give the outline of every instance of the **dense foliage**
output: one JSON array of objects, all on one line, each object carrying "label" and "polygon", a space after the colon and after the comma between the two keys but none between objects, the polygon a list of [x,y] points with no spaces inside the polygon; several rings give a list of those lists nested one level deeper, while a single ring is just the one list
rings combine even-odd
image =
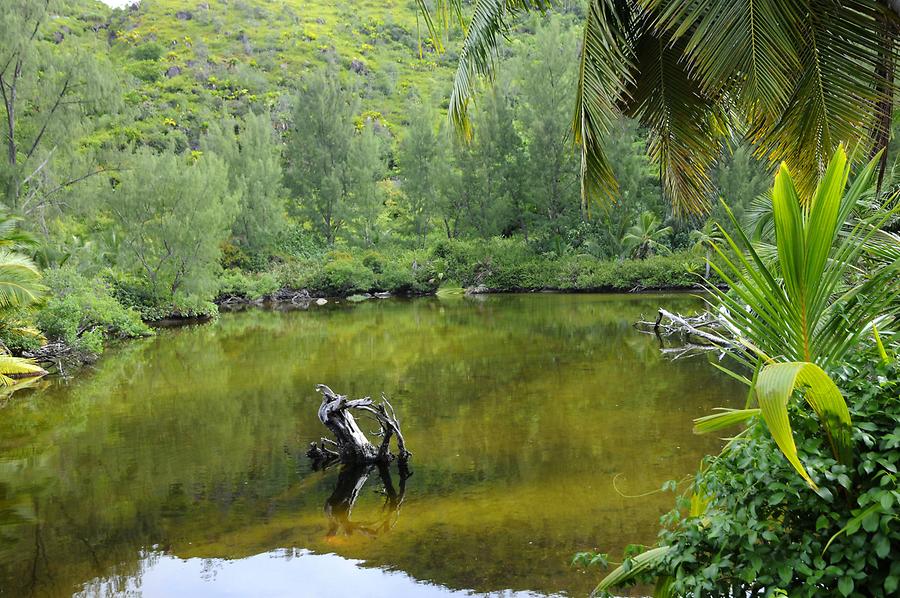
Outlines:
[{"label": "dense foliage", "polygon": [[848,468],[833,459],[815,416],[795,408],[792,417],[808,466],[818,472],[834,491],[818,494],[810,491],[761,425],[753,427],[747,435],[729,445],[721,455],[708,457],[693,483],[708,500],[702,514],[684,517],[691,509],[690,497],[679,498],[678,508],[662,518],[667,527],[660,535],[660,543],[672,547],[667,557],[639,580],[650,582],[662,575],[669,581],[669,595],[728,595],[732,592],[772,595],[780,590],[791,596],[894,596],[900,582],[900,565],[891,554],[900,541],[900,525],[896,522],[900,499],[897,476],[900,459],[900,372],[897,360],[884,364],[875,350],[858,351],[846,364],[831,372],[846,395],[854,425],[853,441],[858,453],[854,467]]},{"label": "dense foliage", "polygon": [[[786,166],[780,169],[770,196],[775,244],[751,243],[741,227],[736,226],[739,243],[720,229],[730,251],[713,246],[723,262],[714,266],[729,288],[713,290],[713,305],[731,339],[715,342],[749,373],[729,372],[750,387],[745,409],[725,409],[695,420],[695,432],[712,432],[746,421],[748,426],[729,441],[719,456],[707,459],[675,510],[665,517],[659,545],[628,558],[597,586],[601,593],[634,580],[656,581],[656,596],[756,594],[878,596],[896,593],[900,570],[889,554],[900,538],[895,505],[900,497],[897,477],[900,410],[896,339],[886,347],[878,328],[891,340],[900,315],[898,239],[881,227],[897,214],[891,196],[870,201],[879,155],[851,180],[847,157],[839,147],[812,194],[799,193]],[[585,554],[578,561],[601,562],[606,558]]]}]

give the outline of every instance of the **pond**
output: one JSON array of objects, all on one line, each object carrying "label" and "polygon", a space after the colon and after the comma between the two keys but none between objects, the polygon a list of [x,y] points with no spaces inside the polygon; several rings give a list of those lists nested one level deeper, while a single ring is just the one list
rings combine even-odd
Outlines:
[{"label": "pond", "polygon": [[[741,402],[741,389],[701,358],[671,362],[660,356],[656,338],[636,332],[631,322],[661,306],[687,313],[702,304],[688,295],[529,295],[376,300],[285,312],[256,309],[224,315],[213,324],[162,331],[153,338],[125,343],[70,381],[52,380],[35,390],[17,394],[0,409],[0,596],[51,596],[133,594],[152,596],[450,596],[492,593],[505,596],[586,595],[601,575],[577,571],[569,565],[575,551],[597,549],[616,555],[630,542],[653,542],[661,515],[673,505],[673,493],[645,493],[694,472],[702,455],[720,450],[721,440],[691,434],[691,418]],[[326,433],[316,418],[319,382],[345,395],[388,395],[400,418],[412,456],[412,476],[401,480],[397,468],[313,471],[304,455],[308,444]]]}]

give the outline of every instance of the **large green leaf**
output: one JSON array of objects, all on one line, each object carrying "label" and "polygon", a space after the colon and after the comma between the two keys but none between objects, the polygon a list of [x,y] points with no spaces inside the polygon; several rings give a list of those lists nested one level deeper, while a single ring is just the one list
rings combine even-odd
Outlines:
[{"label": "large green leaf", "polygon": [[805,390],[804,396],[817,415],[830,440],[833,452],[838,461],[848,466],[852,465],[851,419],[846,403],[840,391],[825,371],[815,364],[807,362],[773,363],[762,368],[757,379],[756,390],[762,416],[773,438],[787,459],[813,489],[818,488],[800,461],[794,440],[788,413],[788,403],[795,390]]},{"label": "large green leaf", "polygon": [[760,415],[761,411],[757,408],[743,409],[739,410],[735,409],[718,408],[719,412],[706,416],[698,418],[694,420],[694,433],[701,434],[717,431],[741,423],[745,422],[752,417]]},{"label": "large green leaf", "polygon": [[660,563],[672,550],[672,546],[663,546],[648,550],[628,560],[622,565],[618,567],[608,574],[598,585],[595,589],[592,595],[612,589],[632,579],[637,575],[660,564]]}]

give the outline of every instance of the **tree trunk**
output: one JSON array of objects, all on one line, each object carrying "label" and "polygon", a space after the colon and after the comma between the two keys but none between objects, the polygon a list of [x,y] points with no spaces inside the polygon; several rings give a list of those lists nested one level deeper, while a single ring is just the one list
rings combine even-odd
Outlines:
[{"label": "tree trunk", "polygon": [[[394,457],[390,452],[390,440],[396,435],[400,462],[405,463],[411,455],[406,449],[399,423],[389,402],[382,395],[382,402],[377,404],[369,397],[352,400],[331,390],[327,385],[318,384],[316,390],[322,394],[322,402],[318,411],[319,420],[334,434],[335,440],[321,439],[319,446],[312,442],[307,454],[314,462],[326,465],[333,460],[339,460],[343,463],[389,463]],[[361,430],[350,410],[352,409],[362,412],[376,420],[381,428],[382,441],[376,448]],[[336,450],[327,447],[332,445]]]}]

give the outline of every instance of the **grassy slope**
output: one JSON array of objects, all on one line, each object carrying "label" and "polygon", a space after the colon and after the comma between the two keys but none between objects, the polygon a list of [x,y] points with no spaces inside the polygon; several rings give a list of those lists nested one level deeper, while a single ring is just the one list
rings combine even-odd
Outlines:
[{"label": "grassy slope", "polygon": [[[403,124],[405,108],[412,97],[425,97],[438,104],[449,88],[456,57],[433,53],[423,28],[420,36],[415,0],[143,0],[138,9],[110,11],[110,57],[131,91],[125,94],[127,103],[134,108],[134,116],[119,123],[119,132],[136,140],[151,140],[175,129],[192,142],[209,122],[226,114],[241,114],[250,109],[268,108],[281,118],[287,117],[290,94],[308,71],[332,63],[348,85],[358,88],[362,95],[362,115],[381,119],[393,131]],[[170,67],[180,68],[180,74],[170,77],[165,74]],[[189,12],[191,19],[177,18],[178,12]],[[160,58],[152,56],[155,46]]]}]

